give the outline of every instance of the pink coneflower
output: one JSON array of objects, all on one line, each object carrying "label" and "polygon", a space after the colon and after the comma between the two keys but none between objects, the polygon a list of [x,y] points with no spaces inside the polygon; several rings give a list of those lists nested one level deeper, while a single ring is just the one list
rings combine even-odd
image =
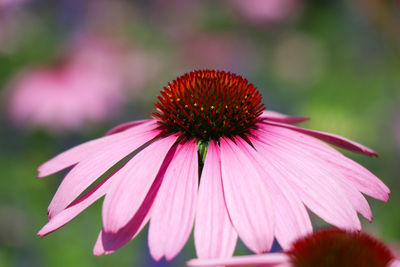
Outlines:
[{"label": "pink coneflower", "polygon": [[[264,111],[261,95],[251,83],[239,76],[221,71],[196,71],[179,77],[162,90],[157,102],[153,119],[125,123],[111,130],[106,136],[77,146],[57,156],[39,167],[39,178],[69,167],[74,166],[62,182],[51,202],[48,211],[50,220],[38,233],[41,237],[66,224],[95,201],[105,195],[103,206],[103,226],[94,249],[94,254],[111,253],[135,237],[150,220],[148,239],[151,254],[157,261],[165,256],[168,261],[179,253],[186,242],[195,223],[194,236],[198,258],[222,258],[232,256],[238,235],[247,247],[256,253],[261,253],[269,250],[275,237],[284,248],[288,248],[293,240],[312,231],[312,226],[305,206],[328,222],[340,228],[361,229],[357,211],[371,221],[371,211],[363,193],[384,201],[388,200],[389,189],[373,174],[318,139],[326,141],[340,147],[372,156],[377,155],[373,151],[359,144],[335,135],[291,126],[306,119],[299,117],[291,117],[271,111]],[[136,150],[136,155],[124,165],[81,196],[83,192],[110,168]]]},{"label": "pink coneflower", "polygon": [[[214,69],[245,70],[248,72],[255,70],[257,64],[253,63],[258,59],[257,48],[239,36],[228,34],[196,32],[192,31],[184,37],[179,50],[181,53],[180,57],[184,65],[189,66],[196,66],[200,68],[206,66]],[[248,52],[244,53],[244,51],[252,51]]]},{"label": "pink coneflower", "polygon": [[345,231],[337,229],[330,229],[326,230],[322,230],[300,238],[292,243],[290,249],[285,252],[279,253],[272,253],[260,255],[243,256],[233,257],[229,259],[194,259],[188,262],[188,266],[198,267],[215,266],[249,266],[258,265],[273,267],[273,266],[282,267],[379,267],[400,267],[400,262],[395,256],[389,247],[379,240],[365,233],[356,231]]},{"label": "pink coneflower", "polygon": [[251,22],[256,24],[261,23],[274,23],[283,22],[289,20],[293,20],[302,10],[303,0],[247,0],[245,1],[235,0],[231,2],[245,18]]},{"label": "pink coneflower", "polygon": [[102,45],[101,42],[92,40],[91,42],[86,41],[79,46],[74,47],[65,57],[62,61],[51,66],[40,66],[27,68],[15,77],[9,86],[9,112],[11,120],[19,125],[41,127],[55,131],[75,130],[90,122],[98,122],[108,118],[115,113],[124,100],[124,83],[118,59],[117,53],[106,45]]},{"label": "pink coneflower", "polygon": [[5,8],[13,8],[17,7],[23,3],[27,1],[28,0],[0,0],[0,9]]}]

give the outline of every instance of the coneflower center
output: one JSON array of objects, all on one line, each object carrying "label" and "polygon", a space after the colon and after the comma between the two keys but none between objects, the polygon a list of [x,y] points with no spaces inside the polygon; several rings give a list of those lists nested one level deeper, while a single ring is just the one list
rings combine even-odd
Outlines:
[{"label": "coneflower center", "polygon": [[205,70],[203,71],[195,71],[179,77],[162,90],[158,98],[159,102],[155,103],[156,111],[153,115],[158,119],[160,126],[165,128],[170,133],[181,133],[183,137],[192,138],[199,140],[207,141],[211,139],[218,141],[220,137],[224,137],[241,136],[247,133],[257,122],[261,121],[260,115],[265,108],[262,102],[262,97],[256,88],[245,79],[237,75],[220,71],[213,71]]},{"label": "coneflower center", "polygon": [[329,267],[387,267],[390,261],[395,258],[388,247],[380,241],[362,232],[350,232],[336,229],[334,230],[323,230],[306,237],[300,239],[293,244],[291,249],[287,252],[294,267],[314,267],[318,266]]}]

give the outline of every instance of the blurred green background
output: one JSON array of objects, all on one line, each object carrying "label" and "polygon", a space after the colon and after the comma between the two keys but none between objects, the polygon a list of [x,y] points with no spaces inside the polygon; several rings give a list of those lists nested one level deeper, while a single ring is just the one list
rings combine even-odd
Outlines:
[{"label": "blurred green background", "polygon": [[[26,0],[12,1],[2,0],[0,4],[0,89],[1,99],[0,122],[0,266],[182,266],[185,261],[195,256],[192,237],[183,251],[172,263],[153,263],[148,254],[147,241],[147,228],[133,241],[112,255],[99,257],[92,256],[92,249],[101,226],[101,201],[95,204],[66,226],[44,238],[37,237],[36,233],[47,221],[46,209],[65,172],[40,180],[35,179],[37,166],[58,153],[80,143],[103,135],[109,128],[125,121],[148,118],[154,110],[153,104],[159,91],[177,76],[195,69],[220,69],[237,73],[245,77],[260,90],[267,108],[288,114],[311,117],[304,127],[336,133],[376,149],[380,156],[375,158],[344,152],[348,156],[364,165],[384,181],[392,191],[389,203],[384,203],[368,198],[375,216],[372,225],[362,218],[364,229],[377,235],[400,251],[400,60],[400,5],[398,1],[369,0],[334,1],[330,0],[310,1],[305,0],[257,1],[236,0],[214,1],[172,0],[109,1],[103,0]],[[103,40],[118,48],[117,69],[127,73],[120,77],[122,90],[126,95],[107,116],[94,120],[90,119],[72,129],[36,123],[34,116],[22,122],[12,114],[12,98],[15,82],[27,70],[45,66],[48,70],[57,67],[60,61],[68,63],[71,47],[75,48],[76,36],[84,35]],[[238,245],[237,254],[248,253],[242,245]],[[322,221],[316,220],[316,228],[325,226]],[[41,102],[51,101],[42,96]]]}]

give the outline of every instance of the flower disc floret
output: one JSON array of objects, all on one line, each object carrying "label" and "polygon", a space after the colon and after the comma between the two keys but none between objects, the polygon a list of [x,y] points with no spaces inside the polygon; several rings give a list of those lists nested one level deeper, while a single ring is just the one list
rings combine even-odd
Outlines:
[{"label": "flower disc floret", "polygon": [[221,137],[243,136],[258,122],[262,120],[260,116],[265,108],[262,102],[262,97],[256,88],[245,79],[237,75],[220,71],[210,71],[206,70],[192,72],[179,77],[162,90],[158,101],[155,105],[157,112],[153,113],[158,120],[159,124],[163,127],[170,133],[179,133],[188,138],[195,138],[199,140],[217,140]]},{"label": "flower disc floret", "polygon": [[355,266],[360,267],[387,267],[389,262],[394,259],[393,254],[385,244],[363,232],[350,232],[337,229],[332,230],[324,230],[300,239],[293,244],[291,249],[288,254],[294,267],[313,267],[317,266],[332,267],[351,267]]}]

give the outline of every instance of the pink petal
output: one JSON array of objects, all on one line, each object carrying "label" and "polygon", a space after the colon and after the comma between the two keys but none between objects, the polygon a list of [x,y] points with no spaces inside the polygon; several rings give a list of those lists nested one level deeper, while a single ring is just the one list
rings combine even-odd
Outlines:
[{"label": "pink petal", "polygon": [[[124,227],[117,233],[114,234],[110,233],[106,233],[103,228],[99,234],[98,238],[93,249],[93,253],[95,256],[99,256],[103,254],[107,255],[117,250],[126,244],[137,236],[149,221],[150,217],[147,209],[146,213],[142,212],[138,212],[139,216],[137,216],[133,219]],[[140,217],[144,215],[146,217]]]},{"label": "pink petal", "polygon": [[388,267],[400,267],[400,260],[396,259],[394,260],[392,260],[388,265]]},{"label": "pink petal", "polygon": [[84,210],[104,195],[109,189],[111,182],[110,178],[117,172],[123,167],[121,167],[97,185],[74,202],[64,210],[59,213],[54,217],[39,231],[37,235],[44,236],[54,231],[63,226],[74,218],[78,215]]},{"label": "pink petal", "polygon": [[237,145],[227,138],[221,138],[220,142],[221,152],[221,166],[223,186],[225,196],[225,200],[232,223],[241,239],[248,248],[256,253],[267,251],[271,248],[274,234],[274,220],[271,201],[269,197],[267,189],[262,178],[257,172],[251,159],[246,155],[245,150],[247,145]]},{"label": "pink petal", "polygon": [[[268,267],[277,266],[281,264],[289,263],[290,259],[286,254],[282,253],[270,253],[266,254],[257,255],[241,256],[236,256],[231,258],[219,259],[193,259],[187,262],[187,266],[197,267],[216,266],[247,266],[260,265]],[[289,264],[285,266],[290,266]]]},{"label": "pink petal", "polygon": [[74,147],[60,154],[39,166],[38,169],[38,178],[44,177],[74,165],[80,161],[86,158],[95,151],[103,146],[108,143],[112,143],[113,141],[117,140],[119,136],[114,136],[112,137],[103,137],[89,141]]},{"label": "pink petal", "polygon": [[126,244],[137,236],[146,225],[150,218],[149,212],[151,207],[152,201],[149,201],[149,204],[144,204],[142,209],[140,209],[127,225],[114,234],[112,233],[106,233],[103,228],[99,234],[98,238],[93,249],[93,253],[95,256],[99,256],[103,254],[107,255],[117,250]]},{"label": "pink petal", "polygon": [[113,128],[106,133],[106,137],[108,135],[112,135],[117,133],[122,132],[130,128],[140,125],[144,123],[152,122],[154,120],[140,120],[138,121],[133,121],[121,124]]},{"label": "pink petal", "polygon": [[102,239],[103,230],[101,230],[96,241],[95,245],[93,249],[93,255],[98,256],[104,255],[105,251],[103,244]]},{"label": "pink petal", "polygon": [[338,227],[346,229],[357,230],[361,230],[361,225],[355,210],[343,190],[327,172],[321,165],[317,164],[305,154],[300,152],[294,143],[285,142],[273,135],[259,132],[258,136],[261,142],[257,149],[260,153],[269,158],[271,163],[281,170],[287,180],[305,204],[315,213],[326,221]]},{"label": "pink petal", "polygon": [[[341,163],[339,160],[334,162],[332,158],[325,160],[340,169],[343,174],[348,180],[351,183],[361,192],[374,198],[385,202],[389,200],[390,189],[378,178],[362,166],[343,156]],[[345,167],[346,164],[352,165],[354,168]],[[340,164],[345,163],[344,165]]]},{"label": "pink petal", "polygon": [[158,261],[164,256],[169,260],[175,257],[183,247],[190,235],[193,225],[197,197],[198,183],[198,170],[197,147],[196,141],[192,140],[183,144],[179,144],[173,159],[168,167],[154,205],[152,212],[148,236],[150,252],[153,258]]},{"label": "pink petal", "polygon": [[261,116],[262,117],[270,121],[275,122],[291,124],[295,124],[303,122],[309,120],[309,118],[303,117],[297,117],[290,116],[274,111],[268,110],[264,110]]},{"label": "pink petal", "polygon": [[116,233],[129,222],[132,217],[138,210],[146,196],[169,150],[177,139],[176,135],[164,137],[156,141],[137,154],[134,158],[130,160],[122,170],[115,175],[119,178],[106,195],[103,206],[103,219],[104,231],[108,233]]},{"label": "pink petal", "polygon": [[232,256],[234,251],[237,240],[237,235],[230,221],[224,199],[222,183],[220,159],[220,149],[217,143],[211,140],[209,144],[200,182],[199,193],[198,199],[194,234],[194,238],[197,255],[200,258],[227,258]]},{"label": "pink petal", "polygon": [[[146,127],[141,127],[139,126],[127,131],[120,133],[125,135],[119,139],[100,148],[88,158],[82,161],[69,172],[63,180],[53,198],[49,206],[49,218],[53,217],[64,209],[74,200],[89,186],[97,179],[109,169],[125,157],[147,142],[156,137],[160,132],[153,130],[154,125],[149,125]],[[141,131],[135,131],[139,127],[141,128]]]},{"label": "pink petal", "polygon": [[369,221],[371,222],[372,220],[372,212],[368,203],[364,196],[358,191],[355,186],[344,177],[339,177],[342,175],[339,175],[335,181],[339,184],[343,190],[356,211]]},{"label": "pink petal", "polygon": [[[117,140],[124,138],[127,134],[118,134],[120,135],[107,136],[92,140],[79,145],[72,148],[60,154],[39,166],[38,169],[39,172],[38,177],[44,177],[57,172],[66,168],[70,167],[83,160],[88,158],[92,153],[106,145],[111,144]],[[137,127],[130,133],[132,134],[143,131],[143,127]],[[147,128],[151,123],[150,122],[146,124]],[[151,125],[155,126],[155,122]]]},{"label": "pink petal", "polygon": [[103,245],[102,238],[103,233],[103,229],[102,229],[99,234],[94,247],[93,250],[93,255],[98,256],[100,256],[106,253]]},{"label": "pink petal", "polygon": [[109,233],[102,229],[96,243],[93,251],[94,255],[98,256],[105,253],[107,255],[120,248],[131,240],[134,239],[147,223],[150,219],[151,211],[154,206],[153,204],[162,183],[167,170],[174,156],[176,145],[167,154],[148,192],[139,208],[126,225],[118,230],[116,233]]},{"label": "pink petal", "polygon": [[[284,250],[289,249],[293,241],[312,232],[312,227],[310,219],[306,210],[303,204],[295,192],[288,183],[285,178],[285,172],[278,168],[270,161],[268,157],[256,151],[261,144],[254,138],[249,137],[255,149],[247,145],[247,152],[255,164],[259,173],[264,179],[265,185],[269,192],[269,196],[273,199],[272,203],[274,216],[275,216],[275,234],[278,241]],[[245,142],[238,139],[237,142]]]},{"label": "pink petal", "polygon": [[[303,157],[307,157],[308,161],[312,162],[318,165],[324,175],[335,178],[335,182],[340,186],[352,204],[355,209],[367,219],[371,221],[372,217],[372,213],[370,209],[369,205],[367,201],[351,182],[342,174],[338,168],[328,162],[324,161],[321,157],[317,155],[318,151],[312,151],[309,147],[303,146],[297,142],[292,142],[291,144],[287,144],[290,150],[297,151],[301,153]],[[270,130],[267,134],[268,138],[272,136],[280,140],[279,143],[283,145],[289,142],[284,138],[282,138],[282,135],[276,134],[275,135],[274,130],[282,133],[282,128],[274,127],[275,129]],[[283,132],[291,130],[283,129]],[[321,143],[323,142],[316,140]]]},{"label": "pink petal", "polygon": [[265,124],[273,125],[276,126],[286,128],[306,134],[317,138],[332,144],[336,146],[356,152],[369,155],[370,156],[378,156],[376,152],[360,144],[340,136],[328,133],[301,128],[286,124],[268,121],[264,121]]},{"label": "pink petal", "polygon": [[304,134],[280,127],[276,127],[271,125],[265,125],[262,129],[269,134],[272,133],[300,146],[316,155],[316,157],[320,158],[332,165],[346,177],[348,181],[352,184],[361,192],[380,200],[387,201],[390,190],[382,181],[362,166],[348,158],[342,155],[342,154],[325,143]]}]

